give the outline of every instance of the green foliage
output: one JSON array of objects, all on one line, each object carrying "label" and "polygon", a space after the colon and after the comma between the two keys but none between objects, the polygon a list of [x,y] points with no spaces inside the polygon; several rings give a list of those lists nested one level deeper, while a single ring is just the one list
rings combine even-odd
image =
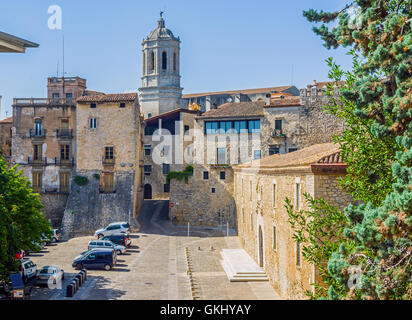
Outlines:
[{"label": "green foliage", "polygon": [[[358,206],[348,206],[344,211],[349,223],[343,232],[347,242],[352,241],[354,246],[338,252],[334,252],[328,262],[328,271],[339,284],[329,286],[328,297],[334,299],[412,299],[412,257],[412,189],[412,150],[412,76],[411,56],[412,52],[412,5],[411,1],[395,0],[356,0],[339,13],[334,20],[332,15],[323,12],[309,11],[305,13],[311,22],[321,22],[323,17],[327,23],[338,19],[338,25],[330,30],[325,24],[313,30],[324,40],[326,48],[341,46],[352,46],[362,59],[356,58],[352,74],[346,74],[349,81],[341,90],[341,104],[334,102],[335,106],[348,110],[343,118],[355,124],[364,121],[366,131],[354,126],[346,138],[342,138],[343,145],[349,148],[344,151],[349,158],[344,160],[349,162],[349,179],[342,183],[353,195],[358,189],[361,195],[357,197],[365,203]],[[360,283],[356,286],[349,288],[350,266],[354,265],[361,268]],[[382,190],[376,197],[366,194],[378,191],[374,184],[381,184]],[[378,155],[373,152],[375,147],[380,150],[382,164],[377,163]],[[374,165],[369,183],[365,178],[369,174],[367,168]],[[331,63],[332,69],[338,74],[343,72]],[[371,140],[369,146],[364,140],[363,133]],[[354,178],[357,174],[360,178],[360,184]],[[360,144],[359,148],[354,149],[355,142]],[[358,165],[355,160],[358,156],[361,161]],[[353,9],[351,15],[347,8]]]},{"label": "green foliage", "polygon": [[35,251],[39,248],[34,242],[41,243],[42,235],[47,238],[52,236],[49,222],[40,211],[43,206],[41,202],[38,194],[34,193],[29,180],[22,176],[22,172],[17,170],[17,166],[10,168],[0,155],[0,280],[6,280],[10,272],[17,271],[18,263],[15,256],[16,253],[21,250],[27,251],[31,250]]},{"label": "green foliage", "polygon": [[93,176],[96,180],[100,180],[100,175],[98,173],[94,173],[96,174],[93,174]]},{"label": "green foliage", "polygon": [[170,181],[170,180],[175,179],[179,181],[185,180],[185,183],[188,183],[188,178],[193,175],[193,169],[194,171],[193,165],[187,165],[184,171],[173,171],[169,172],[167,176],[166,175],[166,180],[169,185]]},{"label": "green foliage", "polygon": [[338,250],[341,244],[345,239],[343,233],[344,229],[348,222],[346,217],[340,209],[333,206],[323,199],[315,199],[309,194],[305,193],[304,196],[309,208],[308,210],[295,210],[290,200],[286,199],[286,208],[289,222],[294,231],[293,237],[296,242],[300,242],[302,247],[302,254],[305,260],[314,265],[318,268],[321,280],[321,284],[313,284],[315,287],[315,294],[308,291],[307,294],[312,299],[328,298],[328,288],[332,285],[337,288],[339,293],[344,293],[345,290],[328,271],[327,262],[334,252]]},{"label": "green foliage", "polygon": [[84,176],[76,175],[74,179],[74,181],[77,185],[82,186],[86,185],[88,182],[88,178]]}]

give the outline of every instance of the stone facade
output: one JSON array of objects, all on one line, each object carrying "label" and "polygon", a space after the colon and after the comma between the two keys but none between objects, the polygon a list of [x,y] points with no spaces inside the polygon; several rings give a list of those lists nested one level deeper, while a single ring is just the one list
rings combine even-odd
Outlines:
[{"label": "stone facade", "polygon": [[75,176],[86,177],[88,182],[86,185],[79,185],[73,182],[63,218],[63,230],[65,237],[88,233],[115,221],[129,221],[136,216],[142,202],[141,196],[142,186],[142,170],[141,155],[143,139],[142,119],[136,93],[130,94],[109,94],[86,96],[77,99],[77,116],[76,137],[77,151]]},{"label": "stone facade", "polygon": [[12,139],[11,132],[12,125],[13,121],[12,122],[12,117],[10,117],[0,121],[0,153],[6,160],[10,160],[11,154]]},{"label": "stone facade", "polygon": [[[337,179],[345,173],[345,165],[341,162],[338,149],[332,144],[321,144],[280,156],[275,155],[262,159],[259,165],[246,164],[235,167],[235,196],[238,225],[238,234],[244,248],[255,261],[264,268],[270,282],[280,295],[286,299],[306,299],[305,291],[314,291],[312,283],[319,283],[317,271],[313,266],[303,259],[301,249],[293,239],[293,230],[288,221],[288,217],[285,206],[285,199],[289,198],[295,207],[303,210],[308,209],[303,194],[308,193],[315,198],[325,198],[331,204],[342,208],[350,203],[351,198],[338,187]],[[318,164],[325,158],[330,159],[326,163]]]}]

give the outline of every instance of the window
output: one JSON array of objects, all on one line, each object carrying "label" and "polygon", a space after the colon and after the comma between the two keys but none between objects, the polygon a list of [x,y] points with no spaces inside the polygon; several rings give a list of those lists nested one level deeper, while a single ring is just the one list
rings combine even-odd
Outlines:
[{"label": "window", "polygon": [[226,164],[226,148],[217,148],[217,164]]},{"label": "window", "polygon": [[161,155],[162,157],[170,155],[169,154],[169,152],[170,146],[163,146],[161,153]]},{"label": "window", "polygon": [[252,180],[250,180],[250,184],[249,188],[250,194],[250,201],[252,201],[252,193],[253,195],[252,190]]},{"label": "window", "polygon": [[215,188],[211,188],[211,193],[215,193],[216,191],[216,189]]},{"label": "window", "polygon": [[145,156],[150,156],[151,154],[151,145],[144,145],[144,148]]},{"label": "window", "polygon": [[96,103],[91,103],[90,106],[90,108],[96,108]]},{"label": "window", "polygon": [[189,134],[190,127],[187,125],[185,125],[184,128],[184,134],[187,135]]},{"label": "window", "polygon": [[167,175],[170,171],[170,164],[167,164],[163,163],[163,165],[162,170],[164,175]]},{"label": "window", "polygon": [[208,171],[204,171],[203,174],[203,178],[204,180],[208,180],[209,178],[209,172]]},{"label": "window", "polygon": [[177,61],[177,56],[175,51],[173,54],[173,71],[176,71],[177,69],[176,63]]},{"label": "window", "polygon": [[274,182],[273,187],[273,207],[276,208],[277,206],[277,186]]},{"label": "window", "polygon": [[69,119],[61,119],[60,124],[60,128],[62,131],[63,134],[66,130],[70,129],[69,128]]},{"label": "window", "polygon": [[297,183],[296,186],[296,204],[297,210],[301,210],[301,187],[300,183]]},{"label": "window", "polygon": [[282,133],[282,121],[281,119],[277,119],[276,121],[275,119],[275,130],[278,131],[280,132],[278,133]]},{"label": "window", "polygon": [[124,103],[120,103],[119,107],[121,108],[125,108],[126,106],[126,104]]},{"label": "window", "polygon": [[146,71],[146,52],[143,52],[143,74],[144,74],[148,73]]},{"label": "window", "polygon": [[223,121],[219,122],[219,124],[220,128],[219,133],[223,134],[226,133],[230,133],[230,132],[232,128],[232,121]]},{"label": "window", "polygon": [[260,131],[260,120],[250,120],[252,121],[248,121],[248,127],[249,131],[247,132],[252,133],[259,133]]},{"label": "window", "polygon": [[292,152],[299,150],[296,148],[290,148],[288,149],[289,153]]},{"label": "window", "polygon": [[152,165],[144,165],[144,174],[151,174],[152,170]]},{"label": "window", "polygon": [[220,174],[220,178],[221,180],[225,180],[226,176],[226,172],[225,171],[221,171]]},{"label": "window", "polygon": [[206,122],[205,127],[205,134],[217,134],[218,126],[218,122]]},{"label": "window", "polygon": [[36,192],[41,192],[42,188],[42,172],[32,172],[32,182],[33,190]]},{"label": "window", "polygon": [[69,192],[69,185],[70,177],[70,173],[66,172],[60,172],[59,174],[59,178],[60,192]]},{"label": "window", "polygon": [[241,210],[242,214],[242,221],[244,224],[244,210],[243,206]]},{"label": "window", "polygon": [[152,113],[148,113],[148,118],[151,118],[152,117]]},{"label": "window", "polygon": [[162,70],[167,70],[167,54],[164,50],[162,53]]},{"label": "window", "polygon": [[259,159],[261,159],[261,150],[254,150],[254,160]]},{"label": "window", "polygon": [[277,146],[273,146],[269,147],[269,157],[270,155],[279,154],[280,152],[280,148]]},{"label": "window", "polygon": [[253,212],[251,212],[250,215],[250,230],[253,230]]},{"label": "window", "polygon": [[296,245],[296,264],[297,266],[301,266],[301,246],[300,242],[297,242]]},{"label": "window", "polygon": [[53,99],[59,99],[60,96],[59,93],[53,93],[52,96]]},{"label": "window", "polygon": [[91,118],[89,122],[89,128],[92,129],[96,129],[97,127],[97,119],[95,118]]},{"label": "window", "polygon": [[36,120],[35,121],[35,136],[42,136],[42,120],[38,119]]},{"label": "window", "polygon": [[274,224],[273,229],[273,241],[272,246],[273,244],[273,250],[276,250],[277,245],[276,240],[276,227]]},{"label": "window", "polygon": [[163,187],[163,189],[165,193],[169,193],[170,191],[170,184],[164,184]]},{"label": "window", "polygon": [[154,71],[155,67],[154,68],[155,62],[154,52],[152,51],[150,52],[149,65],[149,71],[152,72]]},{"label": "window", "polygon": [[234,121],[234,128],[236,133],[246,133],[247,131],[247,122],[245,121]]},{"label": "window", "polygon": [[33,145],[33,160],[37,161],[42,160],[42,144],[37,144]]},{"label": "window", "polygon": [[105,147],[105,160],[113,160],[114,158],[114,147]]},{"label": "window", "polygon": [[73,94],[71,93],[66,93],[66,98],[72,98],[73,96]]},{"label": "window", "polygon": [[61,160],[69,160],[70,156],[70,145],[66,144],[60,146],[60,156]]}]

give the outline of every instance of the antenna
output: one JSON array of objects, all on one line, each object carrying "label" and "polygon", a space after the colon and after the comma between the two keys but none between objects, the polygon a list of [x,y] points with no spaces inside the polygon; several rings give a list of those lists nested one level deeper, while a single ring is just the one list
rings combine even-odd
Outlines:
[{"label": "antenna", "polygon": [[291,72],[291,85],[293,85],[294,79],[294,66],[292,63]]},{"label": "antenna", "polygon": [[65,52],[64,39],[64,35],[62,35],[62,49],[63,53],[62,51],[63,57],[63,67],[62,80],[63,80],[62,84],[63,94],[63,98],[65,95],[65,89],[64,91],[65,82],[64,78],[65,74]]}]

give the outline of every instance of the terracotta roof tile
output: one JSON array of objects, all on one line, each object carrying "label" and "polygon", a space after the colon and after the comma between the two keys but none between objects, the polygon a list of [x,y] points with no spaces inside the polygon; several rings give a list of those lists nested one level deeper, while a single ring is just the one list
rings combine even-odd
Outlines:
[{"label": "terracotta roof tile", "polygon": [[230,95],[242,93],[240,94],[251,94],[268,93],[272,91],[281,92],[288,89],[293,88],[293,86],[278,86],[280,87],[275,87],[261,88],[253,89],[233,90],[229,91],[209,92],[202,93],[184,94],[182,97],[183,99],[188,98],[193,98],[212,95],[218,95],[225,94]]},{"label": "terracotta roof tile", "polygon": [[204,113],[200,118],[224,118],[229,117],[227,118],[236,117],[236,118],[243,117],[259,117],[263,116],[263,108],[265,104],[265,101],[254,101],[252,102],[237,102],[227,103],[220,106],[216,109],[212,109]]},{"label": "terracotta roof tile", "polygon": [[12,123],[13,121],[13,117],[9,117],[7,118],[6,118],[0,121],[0,123]]},{"label": "terracotta roof tile", "polygon": [[[288,167],[307,166],[318,163],[321,161],[330,161],[340,158],[335,155],[340,152],[339,146],[333,143],[326,143],[324,144],[318,144],[286,154],[278,154],[269,156],[261,159],[238,165],[233,168],[240,168],[238,169],[255,167],[264,169]],[[328,164],[335,163],[333,162],[328,162]]]},{"label": "terracotta roof tile", "polygon": [[271,97],[270,101],[270,105],[266,105],[265,108],[277,107],[292,106],[302,106],[301,102],[300,101],[300,97],[296,96],[284,96],[284,98],[276,97]]},{"label": "terracotta roof tile", "polygon": [[103,94],[91,95],[83,96],[79,97],[76,101],[80,103],[97,102],[126,102],[135,101],[137,98],[137,93],[124,93],[120,94]]}]

